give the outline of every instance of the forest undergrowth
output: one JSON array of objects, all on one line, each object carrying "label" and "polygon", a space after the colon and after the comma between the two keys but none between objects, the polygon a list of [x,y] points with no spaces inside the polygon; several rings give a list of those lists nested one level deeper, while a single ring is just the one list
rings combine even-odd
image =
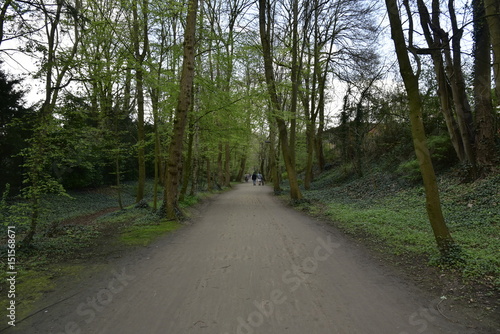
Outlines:
[{"label": "forest undergrowth", "polygon": [[[68,196],[47,195],[44,197],[42,214],[37,234],[30,247],[17,247],[16,251],[17,291],[16,302],[18,306],[18,319],[21,320],[34,312],[35,305],[46,293],[56,290],[59,280],[65,278],[76,282],[82,278],[82,273],[101,270],[110,256],[118,256],[132,247],[148,245],[160,236],[178,229],[182,224],[176,221],[168,221],[154,211],[152,199],[153,189],[152,182],[147,182],[147,191],[152,197],[135,205],[136,182],[123,184],[122,201],[125,206],[123,210],[119,209],[116,188],[106,187],[68,192]],[[3,202],[2,218],[16,228],[16,239],[20,244],[27,229],[26,215],[21,215],[24,207],[22,202]],[[203,198],[211,195],[207,193],[199,193],[195,196],[186,196],[179,206],[185,209],[196,204]],[[7,241],[2,239],[0,243],[0,258],[7,259]],[[0,291],[6,291],[7,270],[0,273]],[[0,298],[0,307],[7,307],[7,294],[1,293]],[[1,225],[2,235],[7,236],[7,226]]]},{"label": "forest undergrowth", "polygon": [[306,200],[294,206],[298,209],[324,219],[361,243],[376,251],[377,254],[406,271],[417,281],[425,281],[435,289],[452,295],[456,298],[467,299],[466,303],[477,303],[489,313],[499,308],[500,286],[500,217],[499,194],[500,174],[494,173],[473,182],[464,182],[456,175],[458,171],[452,169],[442,174],[438,179],[444,216],[453,238],[459,248],[459,252],[453,262],[442,262],[425,209],[425,193],[423,187],[419,182],[406,180],[393,173],[374,170],[361,177],[353,176],[348,169],[334,168],[320,175],[312,184],[311,189],[303,192]]}]

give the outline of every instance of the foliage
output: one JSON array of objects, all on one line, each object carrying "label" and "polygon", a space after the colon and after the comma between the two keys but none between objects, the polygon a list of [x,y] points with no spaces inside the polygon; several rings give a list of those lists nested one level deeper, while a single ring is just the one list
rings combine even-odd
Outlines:
[{"label": "foliage", "polygon": [[417,159],[412,160],[401,163],[398,167],[396,171],[404,178],[412,182],[417,182],[422,180],[422,178],[420,170],[419,163]]},{"label": "foliage", "polygon": [[22,169],[18,168],[23,162],[20,152],[28,146],[25,139],[31,137],[34,120],[34,112],[33,108],[28,108],[24,106],[24,100],[25,92],[19,89],[23,81],[11,79],[0,69],[0,101],[3,101],[0,105],[0,169],[2,172],[0,175],[0,192],[4,190],[7,183],[9,183],[13,194],[18,193],[22,183]]}]

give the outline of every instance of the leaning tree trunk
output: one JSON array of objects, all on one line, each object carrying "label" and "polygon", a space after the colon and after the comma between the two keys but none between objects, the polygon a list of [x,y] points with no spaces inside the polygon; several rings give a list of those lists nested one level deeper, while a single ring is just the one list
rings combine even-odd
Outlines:
[{"label": "leaning tree trunk", "polygon": [[402,24],[399,15],[397,0],[386,0],[386,4],[391,27],[391,33],[394,43],[401,73],[408,96],[412,136],[415,150],[423,180],[426,196],[426,206],[429,220],[432,227],[438,248],[443,256],[448,256],[455,245],[444,220],[441,208],[438,187],[429,151],[427,147],[425,133],[422,118],[422,103],[419,88],[418,77],[414,74],[408,54]]},{"label": "leaning tree trunk", "polygon": [[167,219],[177,219],[177,212],[180,212],[178,205],[179,171],[181,170],[182,160],[183,139],[186,125],[187,115],[192,101],[191,96],[193,89],[193,82],[194,76],[196,19],[198,4],[198,0],[189,0],[187,19],[185,30],[184,55],[180,84],[180,91],[175,116],[172,136],[168,152],[168,158],[166,178],[166,183],[164,189],[164,201],[165,211]]},{"label": "leaning tree trunk", "polygon": [[453,103],[452,93],[452,89],[449,82],[452,81],[447,78],[443,59],[441,51],[441,45],[442,33],[440,33],[440,4],[439,0],[432,0],[432,17],[428,10],[424,0],[418,0],[418,9],[423,33],[429,48],[428,52],[431,56],[433,62],[437,83],[437,90],[440,102],[441,110],[444,117],[445,121],[451,141],[458,158],[462,162],[467,161],[464,146],[458,125],[453,114],[452,101]]}]

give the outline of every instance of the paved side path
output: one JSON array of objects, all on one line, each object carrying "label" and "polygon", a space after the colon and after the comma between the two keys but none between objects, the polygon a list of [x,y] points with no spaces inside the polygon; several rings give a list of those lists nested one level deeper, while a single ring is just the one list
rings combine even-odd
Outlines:
[{"label": "paved side path", "polygon": [[26,333],[85,334],[246,334],[255,333],[282,334],[342,334],[481,333],[444,319],[435,309],[440,296],[424,297],[412,285],[400,280],[386,268],[374,262],[354,245],[332,229],[284,206],[272,196],[270,187],[254,186],[249,183],[236,186],[235,190],[220,195],[210,203],[192,224],[156,242],[143,256],[129,261],[118,261],[96,284],[85,291],[34,316]]}]

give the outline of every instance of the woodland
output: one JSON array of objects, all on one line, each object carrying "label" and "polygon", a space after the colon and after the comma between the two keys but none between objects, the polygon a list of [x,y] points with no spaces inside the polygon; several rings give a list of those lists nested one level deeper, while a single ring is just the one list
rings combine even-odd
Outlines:
[{"label": "woodland", "polygon": [[[110,186],[119,209],[128,206],[126,190],[133,181],[133,203],[143,204],[167,220],[181,220],[184,213],[180,203],[195,194],[230,188],[232,182],[244,182],[245,175],[260,171],[276,194],[285,194],[297,206],[314,201],[322,190],[327,198],[339,195],[327,192],[334,186],[324,177],[333,173],[342,181],[356,181],[376,174],[372,180],[421,187],[417,209],[422,215],[442,259],[454,260],[461,249],[447,225],[438,183],[443,175],[472,190],[481,179],[490,182],[486,221],[480,222],[498,230],[498,195],[500,64],[500,3],[495,0],[449,1],[434,0],[296,0],[4,0],[0,12],[0,177],[2,229],[14,224],[23,247],[31,247],[49,238],[58,223],[44,218],[48,215],[45,203],[49,197],[69,198],[71,192]],[[369,191],[370,183],[356,185]],[[380,193],[390,190],[379,186]]]}]

